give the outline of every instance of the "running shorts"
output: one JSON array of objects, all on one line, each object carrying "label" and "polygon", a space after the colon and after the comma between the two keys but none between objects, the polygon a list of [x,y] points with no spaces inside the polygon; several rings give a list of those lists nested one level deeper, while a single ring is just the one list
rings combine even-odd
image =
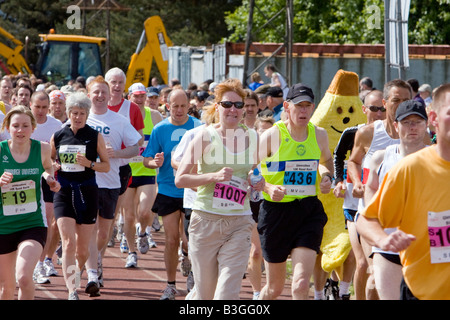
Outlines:
[{"label": "running shorts", "polygon": [[327,217],[320,200],[314,196],[283,203],[264,200],[261,205],[258,220],[258,231],[260,235],[262,251],[264,259],[271,263],[278,263],[285,262],[293,249],[299,247],[305,247],[313,250],[319,253],[323,234],[323,229],[327,221]]},{"label": "running shorts", "polygon": [[6,254],[14,252],[18,249],[20,243],[24,242],[22,241],[32,240],[36,241],[44,248],[46,242],[47,234],[47,227],[35,227],[28,229],[23,230],[10,234],[0,234],[0,254]]},{"label": "running shorts", "polygon": [[152,206],[152,211],[160,216],[164,216],[172,213],[178,210],[179,210],[184,213],[185,211],[184,207],[183,206],[183,198],[176,198],[164,195],[160,193],[158,193],[155,200],[153,207]]}]

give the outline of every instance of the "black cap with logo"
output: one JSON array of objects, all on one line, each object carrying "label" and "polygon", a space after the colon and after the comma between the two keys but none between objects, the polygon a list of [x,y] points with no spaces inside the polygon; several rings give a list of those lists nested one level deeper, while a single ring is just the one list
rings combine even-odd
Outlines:
[{"label": "black cap with logo", "polygon": [[304,101],[307,101],[311,103],[314,103],[314,95],[312,89],[308,86],[301,83],[298,83],[292,86],[291,86],[287,95],[286,100],[290,101],[295,104],[297,104]]}]

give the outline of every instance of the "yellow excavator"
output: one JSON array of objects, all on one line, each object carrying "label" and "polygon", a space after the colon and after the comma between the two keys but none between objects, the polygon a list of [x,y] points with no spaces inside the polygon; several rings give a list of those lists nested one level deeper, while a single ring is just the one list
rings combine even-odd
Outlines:
[{"label": "yellow excavator", "polygon": [[[100,50],[107,38],[72,35],[55,34],[53,30],[48,34],[40,34],[41,42],[38,46],[39,57],[32,71],[21,54],[24,44],[0,26],[0,34],[14,44],[13,49],[0,41],[0,56],[6,63],[6,66],[0,58],[0,67],[6,74],[13,73],[33,74],[37,77],[61,85],[79,76],[89,77],[104,74]],[[132,56],[126,73],[127,77],[126,89],[135,82],[140,82],[147,86],[149,85],[151,68],[154,59],[164,82],[168,84],[168,47],[173,45],[167,34],[161,18],[153,15],[144,22],[144,29],[141,35],[136,51]]]},{"label": "yellow excavator", "polygon": [[52,29],[49,34],[40,34],[41,42],[38,46],[39,57],[32,71],[25,59],[21,54],[23,47],[23,43],[4,29],[0,27],[0,34],[16,47],[12,48],[0,40],[0,55],[6,63],[0,62],[0,66],[6,74],[33,74],[37,77],[61,85],[66,83],[70,80],[80,76],[88,77],[94,75],[103,74],[103,69],[101,61],[100,47],[106,42],[106,38],[84,36],[55,34]]},{"label": "yellow excavator", "polygon": [[126,83],[126,88],[129,88],[133,83],[140,82],[146,86],[150,86],[150,73],[153,61],[154,58],[164,83],[168,84],[168,66],[169,58],[168,47],[173,46],[172,42],[167,35],[163,22],[159,16],[153,16],[144,21],[144,28],[135,52],[132,56],[126,73],[127,82]]},{"label": "yellow excavator", "polygon": [[4,64],[0,59],[0,66],[4,73],[9,74],[9,73],[18,74],[19,72],[25,74],[31,74],[31,71],[23,56],[21,54],[23,47],[23,43],[1,27],[0,28],[0,35],[4,37],[12,43],[16,47],[12,48],[10,47],[0,41],[0,57],[2,57],[6,60]]}]

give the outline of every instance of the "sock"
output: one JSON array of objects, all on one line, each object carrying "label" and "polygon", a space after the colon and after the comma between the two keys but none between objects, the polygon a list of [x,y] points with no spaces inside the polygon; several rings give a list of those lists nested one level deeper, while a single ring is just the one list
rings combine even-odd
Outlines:
[{"label": "sock", "polygon": [[98,278],[97,271],[96,269],[88,269],[87,272],[88,278],[88,282],[93,282],[91,281],[98,282]]},{"label": "sock", "polygon": [[314,293],[314,299],[317,300],[324,300],[325,298],[324,294],[324,290],[323,289],[321,290],[316,290],[315,288]]},{"label": "sock", "polygon": [[340,283],[340,289],[339,296],[345,295],[349,293],[350,282],[346,282],[342,281]]},{"label": "sock", "polygon": [[168,285],[171,286],[175,287],[176,285],[176,281],[167,281]]}]

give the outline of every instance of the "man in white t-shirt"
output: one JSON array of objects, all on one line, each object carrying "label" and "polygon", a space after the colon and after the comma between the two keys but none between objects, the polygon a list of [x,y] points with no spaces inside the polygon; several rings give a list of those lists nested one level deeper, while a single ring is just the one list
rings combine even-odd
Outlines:
[{"label": "man in white t-shirt", "polygon": [[85,292],[90,294],[91,297],[99,295],[99,285],[98,281],[99,275],[97,271],[99,265],[101,268],[101,257],[98,253],[103,251],[106,246],[109,239],[109,233],[114,220],[114,214],[121,186],[119,174],[119,168],[122,163],[122,159],[126,159],[138,155],[139,151],[138,141],[141,139],[141,135],[133,127],[128,119],[121,115],[108,109],[108,104],[110,92],[108,84],[102,76],[98,76],[88,84],[88,95],[91,100],[92,104],[88,119],[87,124],[101,133],[104,137],[110,162],[110,171],[106,173],[96,172],[96,178],[99,189],[99,217],[97,221],[96,236],[91,239],[90,252],[90,256],[86,264],[88,276],[88,282]]},{"label": "man in white t-shirt", "polygon": [[[57,273],[52,262],[52,257],[58,245],[59,236],[55,218],[54,217],[53,198],[53,194],[46,182],[42,179],[42,192],[45,205],[48,229],[47,236],[47,240],[39,261],[35,268],[34,279],[39,284],[50,283],[49,276],[56,276]],[[37,126],[31,136],[32,139],[49,143],[53,133],[61,129],[62,123],[49,115],[49,109],[50,103],[49,96],[43,91],[35,91],[31,97],[30,104],[31,110],[37,122]]]}]

